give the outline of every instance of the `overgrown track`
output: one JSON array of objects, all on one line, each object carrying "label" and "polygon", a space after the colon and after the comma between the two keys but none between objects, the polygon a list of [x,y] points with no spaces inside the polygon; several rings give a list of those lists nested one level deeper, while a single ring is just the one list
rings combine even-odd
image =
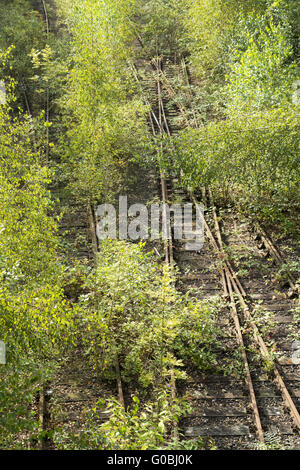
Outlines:
[{"label": "overgrown track", "polygon": [[[215,257],[220,260],[219,267],[220,279],[224,296],[229,299],[231,319],[228,317],[228,325],[234,325],[238,345],[243,357],[244,372],[246,388],[241,388],[242,383],[236,382],[232,391],[233,384],[216,376],[203,379],[204,390],[208,385],[210,396],[209,401],[221,407],[203,411],[202,420],[192,420],[192,424],[198,424],[190,426],[186,430],[187,435],[203,435],[207,434],[224,437],[229,436],[243,436],[243,446],[245,443],[244,438],[250,438],[255,433],[258,439],[263,443],[265,433],[273,432],[279,437],[292,435],[300,431],[299,406],[299,369],[290,358],[281,359],[281,365],[273,358],[273,354],[260,333],[257,323],[263,323],[263,311],[258,318],[256,314],[252,316],[254,300],[258,296],[263,302],[263,308],[275,311],[287,313],[292,307],[292,303],[288,296],[288,292],[283,291],[275,293],[275,289],[266,287],[265,279],[252,276],[252,288],[244,289],[226,253],[219,226],[219,220],[213,207],[212,211],[214,226],[214,232],[206,223],[206,231]],[[274,334],[275,346],[279,351],[283,345],[278,336],[286,333],[287,324],[292,324],[293,319],[287,315],[283,318],[279,315],[275,320],[275,326],[270,330],[269,337],[277,327],[277,335]],[[249,406],[240,398],[246,393],[248,400]],[[292,353],[293,340],[287,346]],[[206,398],[203,397],[201,404],[205,406]],[[220,386],[223,394],[220,398]],[[226,402],[229,398],[235,402]],[[221,425],[214,426],[213,421]],[[276,296],[282,299],[279,303]],[[239,247],[236,240],[235,248]],[[227,444],[221,440],[221,445]],[[229,445],[233,446],[229,438]],[[232,427],[231,422],[236,423]],[[215,386],[211,384],[215,381]],[[227,422],[228,426],[223,425]]]},{"label": "overgrown track", "polygon": [[[190,381],[179,391],[188,393],[194,408],[193,415],[182,421],[181,425],[187,437],[211,436],[215,439],[219,448],[252,448],[255,442],[275,439],[291,446],[299,446],[300,420],[299,416],[300,402],[300,366],[295,352],[300,342],[294,341],[293,336],[299,326],[294,320],[293,315],[297,300],[297,284],[293,275],[289,272],[281,283],[274,285],[274,278],[279,269],[278,263],[284,261],[278,250],[265,234],[253,232],[251,224],[239,221],[238,215],[234,215],[235,231],[242,230],[244,234],[237,239],[227,235],[233,233],[232,221],[227,213],[222,219],[217,215],[210,192],[210,200],[205,219],[210,219],[211,223],[204,222],[207,237],[204,247],[199,253],[185,251],[184,244],[174,240],[167,245],[173,247],[166,256],[166,261],[174,259],[180,269],[178,287],[184,292],[191,288],[196,289],[196,297],[204,299],[221,294],[228,303],[219,316],[219,324],[225,335],[223,342],[223,353],[232,360],[232,374],[224,376],[219,373],[202,373],[194,367],[189,367]],[[251,251],[250,272],[243,282],[238,277],[234,263],[230,259],[230,247],[235,250],[244,249],[246,245]],[[199,202],[191,195],[187,195],[177,186],[174,191],[171,182],[165,183],[165,191],[170,197],[186,197],[185,202]],[[235,355],[238,351],[243,367],[242,374],[236,375]],[[258,242],[267,239],[263,251]],[[219,226],[227,228],[226,238]],[[275,252],[274,263],[270,265],[270,258]],[[205,190],[202,195],[202,201],[206,204]],[[259,330],[266,331],[263,335]]]},{"label": "overgrown track", "polygon": [[[293,358],[284,356],[279,361],[274,352],[274,348],[278,352],[289,349],[291,356],[298,343],[282,341],[293,324],[293,317],[289,313],[294,307],[292,299],[297,290],[296,281],[290,272],[286,272],[289,291],[285,288],[278,290],[266,285],[266,280],[256,272],[252,277],[247,287],[243,286],[228,255],[229,246],[224,243],[220,227],[220,218],[216,212],[211,192],[207,195],[203,189],[202,202],[206,204],[208,199],[213,228],[204,220],[205,231],[209,242],[200,253],[184,252],[183,246],[171,240],[165,243],[165,261],[172,264],[175,259],[183,274],[188,266],[189,274],[180,276],[180,285],[183,292],[188,286],[201,287],[203,297],[219,294],[227,300],[228,305],[219,324],[227,334],[224,340],[224,351],[231,351],[232,355],[239,351],[243,368],[243,377],[225,377],[219,374],[202,375],[193,367],[190,372],[191,380],[185,390],[189,394],[194,406],[194,414],[182,422],[186,437],[213,436],[221,448],[246,448],[253,447],[255,441],[262,443],[275,436],[277,440],[284,442],[287,437],[293,437],[292,446],[299,446],[300,420],[299,412],[300,402],[300,385],[299,362],[293,353]],[[159,76],[156,83],[157,101],[149,115],[151,128],[154,136],[159,132],[162,137],[170,137],[172,133],[167,109],[163,99],[162,64],[158,59],[155,65]],[[258,236],[276,262],[283,263],[283,258],[268,236],[261,229]],[[171,182],[167,183],[163,169],[161,170],[162,203],[166,203],[176,196]],[[263,310],[275,311],[274,325],[265,339],[260,331],[260,327],[265,328]],[[185,194],[179,188],[179,197],[185,196],[186,202],[193,202],[196,206],[198,202],[194,196]],[[259,308],[261,314],[257,316],[257,306],[254,302],[259,299],[262,304]],[[240,245],[235,240],[234,249]],[[273,343],[269,346],[272,335]],[[229,223],[225,219],[224,226]],[[234,345],[233,332],[236,339]]]},{"label": "overgrown track", "polygon": [[[190,380],[184,385],[173,382],[172,393],[188,393],[194,409],[193,414],[179,423],[187,437],[213,437],[220,449],[239,449],[252,448],[256,441],[263,443],[268,433],[272,433],[285,442],[290,436],[294,447],[299,445],[300,369],[293,358],[293,339],[288,337],[293,321],[291,312],[295,306],[293,295],[296,290],[296,282],[291,273],[287,274],[287,285],[279,286],[268,284],[277,268],[273,266],[269,269],[257,241],[263,242],[270,255],[281,264],[283,260],[278,250],[265,233],[252,234],[250,224],[246,225],[235,216],[233,221],[230,213],[217,214],[211,192],[202,191],[201,200],[206,206],[205,229],[207,237],[203,249],[199,252],[186,251],[183,242],[171,240],[164,242],[165,262],[170,263],[176,262],[180,270],[178,287],[184,292],[193,287],[196,291],[195,295],[200,298],[222,296],[226,304],[218,314],[219,325],[223,332],[222,346],[217,353],[231,361],[232,369],[228,368],[226,376],[209,371],[205,374],[192,365],[186,367]],[[96,381],[94,372],[84,365],[79,349],[78,356],[66,364],[56,382],[43,391],[45,399],[41,399],[41,420],[43,428],[49,412],[45,403],[51,402],[52,427],[64,423],[79,432],[87,414],[99,398],[103,398],[108,393]],[[158,77],[147,86],[151,93],[146,102],[151,105],[149,124],[154,137],[169,138],[177,129],[169,123],[177,111],[185,119],[185,110],[179,106],[167,106],[167,96],[173,99],[172,90],[167,81],[168,72],[164,71],[162,62],[158,59],[151,64]],[[77,232],[79,227],[89,234],[89,242],[85,241],[88,250],[82,252],[82,257],[97,253],[96,222],[94,207],[84,208],[80,221],[71,218],[65,227]],[[167,177],[161,165],[160,170],[161,197],[163,204],[179,196],[185,202],[198,202],[192,195],[188,194]],[[231,250],[238,250],[244,245],[251,246],[252,260],[256,260],[256,266],[242,280],[238,277]],[[124,404],[124,399],[118,361],[116,357],[116,370],[119,401]],[[269,321],[264,312],[275,311],[274,325],[265,333]],[[284,355],[277,360],[273,353],[275,348]],[[194,125],[198,126],[196,116],[192,113]],[[237,374],[237,360],[242,372]],[[262,302],[258,310],[257,301]],[[55,396],[50,399],[54,388]],[[261,271],[265,264],[266,272]],[[139,81],[138,71],[135,78]],[[270,347],[271,339],[275,343]],[[177,430],[174,422],[175,435]]]}]

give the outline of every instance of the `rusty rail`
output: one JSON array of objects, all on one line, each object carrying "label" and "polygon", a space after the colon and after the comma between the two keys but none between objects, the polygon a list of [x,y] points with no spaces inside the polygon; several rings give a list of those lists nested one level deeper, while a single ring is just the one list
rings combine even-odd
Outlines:
[{"label": "rusty rail", "polygon": [[[246,293],[225,252],[218,220],[215,208],[213,208],[213,214],[216,238],[214,236],[204,218],[204,226],[211,243],[221,262],[219,269],[223,287],[224,295],[230,299],[231,314],[235,325],[237,338],[242,351],[243,360],[246,377],[246,381],[249,391],[255,424],[259,440],[264,443],[264,434],[254,389],[241,327],[238,312],[238,305],[240,305],[246,318],[250,323],[253,333],[253,337],[259,346],[261,353],[264,357],[271,357],[268,349],[257,327],[253,322],[251,313],[246,302]],[[158,115],[155,114],[148,101],[146,103],[150,106],[149,116],[149,120],[154,138],[157,136],[156,128],[162,138],[167,137],[171,137],[171,132],[164,107],[162,96],[162,82],[167,81],[165,75],[163,74],[161,60],[157,59],[155,63],[157,74],[157,86]],[[296,407],[275,364],[274,365],[274,373],[276,383],[282,395],[284,401],[290,412],[296,427],[300,430],[300,418]],[[164,208],[168,198],[168,194],[167,185],[164,172],[160,164],[159,158],[161,188],[162,192],[162,200]],[[173,245],[171,240],[165,240],[164,248],[165,250],[165,262],[173,264]],[[277,260],[283,262],[279,254],[264,234],[263,235],[265,244]],[[172,378],[172,397],[176,397],[176,388],[174,375]],[[292,288],[295,289],[295,282],[289,277],[289,281]],[[161,146],[158,150],[158,155],[162,150],[162,142]],[[136,81],[139,81],[136,71],[135,72]],[[197,208],[197,200],[192,196]],[[212,197],[211,192],[209,192],[211,199]],[[171,90],[167,90],[169,94]]]},{"label": "rusty rail", "polygon": [[[216,214],[214,216],[216,232],[218,233],[218,244],[215,239],[205,219],[203,218],[205,229],[211,242],[211,243],[219,257],[224,260],[223,267],[226,274],[226,278],[228,282],[228,289],[230,284],[238,299],[246,319],[248,320],[253,332],[253,336],[260,349],[262,356],[269,358],[271,358],[270,353],[259,331],[257,326],[253,321],[251,312],[245,300],[246,294],[244,290],[240,288],[240,283],[237,276],[234,272],[233,268],[229,260],[224,257],[224,248],[218,221]],[[291,416],[299,433],[300,431],[300,415],[278,369],[275,363],[273,369],[276,384],[282,396],[284,402],[289,410]],[[197,201],[193,195],[192,198],[197,207]],[[199,210],[199,214],[201,218],[201,213]],[[212,210],[215,212],[215,208]]]},{"label": "rusty rail", "polygon": [[[275,246],[272,241],[262,228],[262,227],[255,223],[255,227],[265,246],[275,261],[280,264],[284,264],[284,261],[281,254],[277,248]],[[297,283],[296,279],[294,277],[291,272],[287,271],[287,276],[289,284],[293,292],[297,290],[296,282]]]},{"label": "rusty rail", "polygon": [[[252,379],[242,332],[236,302],[233,293],[233,288],[232,275],[228,265],[223,263],[223,266],[221,270],[221,275],[224,293],[227,297],[229,293],[231,315],[235,326],[238,343],[241,349],[246,377],[245,378],[246,384],[249,390],[250,399],[258,436],[260,442],[264,443],[264,434],[262,426]],[[217,241],[216,241],[205,220],[205,227],[213,246],[221,255],[221,259],[225,260],[225,256],[219,224],[215,208],[213,208],[214,225],[217,237]],[[202,191],[204,201],[206,195],[205,188]],[[209,193],[209,194],[211,198],[211,193]]]}]

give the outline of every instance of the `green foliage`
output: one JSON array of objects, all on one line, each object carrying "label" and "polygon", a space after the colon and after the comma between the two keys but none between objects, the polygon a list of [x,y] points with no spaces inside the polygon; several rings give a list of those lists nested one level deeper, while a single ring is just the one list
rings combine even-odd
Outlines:
[{"label": "green foliage", "polygon": [[[297,77],[295,34],[297,30],[294,17],[296,3],[283,0],[245,2],[208,0],[194,0],[190,6],[187,21],[191,34],[191,64],[201,79],[199,90],[203,98],[202,111],[203,123],[227,115],[231,120],[211,123],[201,130],[187,130],[178,137],[177,167],[185,186],[196,190],[205,184],[215,188],[215,196],[233,202],[243,211],[255,218],[281,225],[286,231],[296,230],[299,195],[299,170],[298,107],[292,105],[293,85]],[[224,88],[225,77],[227,82]]]},{"label": "green foliage", "polygon": [[[159,149],[159,162],[163,171],[176,169],[185,187],[195,191],[208,184],[220,198],[226,196],[248,215],[279,225],[286,231],[296,230],[299,201],[299,109],[291,104],[292,84],[297,79],[295,62],[299,48],[298,6],[296,0],[129,0],[107,2],[103,0],[56,0],[66,29],[55,32],[60,39],[45,34],[44,20],[33,10],[34,2],[22,0],[0,1],[0,77],[7,85],[8,103],[0,106],[0,338],[6,342],[8,364],[1,367],[0,398],[0,439],[2,448],[27,448],[39,429],[34,403],[37,393],[57,368],[63,355],[73,344],[75,331],[80,338],[87,358],[107,379],[115,378],[115,362],[119,362],[122,381],[152,393],[152,401],[143,403],[133,396],[133,406],[125,409],[114,398],[105,404],[110,418],[101,425],[101,402],[93,411],[82,434],[73,435],[63,428],[54,434],[55,445],[62,449],[199,449],[204,442],[174,439],[169,433],[175,422],[190,410],[185,401],[172,398],[174,380],[187,378],[182,366],[192,363],[202,370],[222,368],[215,355],[220,331],[216,326],[217,314],[222,306],[219,300],[203,302],[193,299],[191,291],[182,296],[176,289],[176,268],[160,265],[142,244],[108,241],[102,243],[95,270],[91,270],[82,262],[64,268],[58,255],[59,237],[49,185],[53,183],[53,166],[57,185],[66,184],[75,201],[83,206],[113,199],[120,189],[127,162],[133,160],[144,161],[148,150],[152,164],[155,158],[146,122],[148,107],[134,77],[132,64],[144,59],[153,63],[145,72],[146,98],[153,99],[151,89],[157,73],[154,60],[163,59],[165,68],[160,75],[163,101],[168,101],[169,110],[176,108],[180,115],[175,124],[186,128],[176,139],[157,137],[153,146]],[[240,350],[225,363],[222,370],[227,374],[239,370]],[[191,64],[196,80],[191,81],[182,57]],[[265,366],[272,369],[272,358],[265,358]],[[19,104],[27,110],[27,116],[20,113]],[[283,266],[280,276],[285,276],[287,267]],[[295,324],[300,319],[296,309]],[[71,308],[66,296],[74,302]]]},{"label": "green foliage", "polygon": [[137,0],[135,9],[137,14],[136,28],[135,30],[142,46],[142,54],[150,59],[159,56],[168,58],[175,54],[178,58],[186,49],[185,47],[186,37],[186,31],[184,21],[187,7],[186,0]]},{"label": "green foliage", "polygon": [[194,0],[189,3],[188,14],[186,18],[186,22],[190,37],[191,60],[197,71],[200,74],[212,73],[216,79],[216,74],[223,72],[228,57],[229,47],[234,36],[235,26],[239,19],[249,14],[252,10],[261,11],[266,2],[263,0],[252,0],[245,2],[241,0]]},{"label": "green foliage", "polygon": [[[54,265],[50,261],[54,256],[56,244],[56,223],[49,215],[51,208],[50,194],[47,188],[51,175],[48,169],[42,165],[42,160],[39,154],[33,152],[31,146],[31,121],[25,117],[10,119],[10,105],[14,100],[13,92],[14,86],[12,81],[7,87],[8,91],[7,104],[0,107],[0,127],[1,131],[0,150],[1,165],[0,170],[0,211],[1,227],[0,240],[1,252],[0,259],[1,267],[11,273],[18,269],[19,276],[24,276],[26,271],[26,281],[42,277],[46,280],[50,275]],[[35,250],[38,245],[40,250]]]},{"label": "green foliage", "polygon": [[283,106],[292,101],[293,87],[293,83],[297,77],[297,70],[296,63],[291,61],[293,50],[285,30],[282,26],[277,26],[271,22],[268,26],[264,26],[259,32],[255,40],[248,30],[247,35],[248,46],[245,52],[235,51],[233,57],[236,59],[230,67],[231,71],[228,77],[228,84],[225,89],[227,108],[227,112],[231,118],[243,114],[250,114],[262,110],[279,106]]},{"label": "green foliage", "polygon": [[[30,79],[32,72],[29,54],[32,48],[39,48],[43,46],[46,39],[44,24],[42,19],[38,13],[33,10],[32,2],[25,0],[16,0],[8,2],[5,0],[0,0],[0,7],[1,12],[0,21],[0,50],[4,51],[13,45],[14,49],[7,61],[5,67],[1,69],[1,74],[8,75],[18,83],[18,87],[16,93],[18,100],[18,104],[21,104],[23,108],[29,111],[28,107],[31,107],[31,103],[33,94],[33,87]],[[4,78],[0,75],[1,79]]]},{"label": "green foliage", "polygon": [[293,340],[295,341],[299,341],[300,339],[300,298],[298,295],[298,299],[297,299],[292,313],[293,317],[293,322],[291,327],[291,331],[290,335]]},{"label": "green foliage", "polygon": [[121,361],[123,378],[129,380],[132,376],[137,374],[141,383],[146,386],[152,383],[156,379],[170,376],[170,369],[177,365],[181,365],[171,353],[173,339],[177,333],[178,322],[176,315],[179,304],[178,295],[174,288],[174,281],[170,268],[165,266],[162,273],[160,266],[151,259],[149,254],[144,253],[141,245],[128,244],[120,241],[107,241],[101,245],[101,252],[98,258],[97,269],[91,276],[87,284],[90,293],[82,297],[83,304],[89,313],[83,311],[83,322],[85,326],[86,335],[84,339],[87,343],[91,359],[110,372],[117,356]]},{"label": "green foliage", "polygon": [[[177,353],[184,361],[187,365],[191,362],[201,370],[208,370],[218,367],[216,357],[214,352],[220,344],[221,331],[217,325],[217,314],[221,307],[221,303],[219,298],[212,298],[201,302],[197,302],[193,299],[187,306],[180,311],[179,316],[180,319],[174,347]],[[223,366],[219,364],[221,370]]]},{"label": "green foliage", "polygon": [[[169,391],[162,391],[158,393],[155,402],[147,402],[142,405],[137,397],[133,397],[133,405],[125,410],[123,406],[115,399],[110,399],[105,403],[100,401],[91,414],[83,433],[76,435],[71,435],[63,429],[56,432],[54,436],[55,442],[59,449],[67,450],[70,449],[82,450],[86,449],[91,450],[144,450],[165,449],[174,448],[174,441],[168,431],[175,421],[184,416],[190,411],[190,406],[182,399],[178,399],[172,400]],[[192,448],[191,444],[196,445],[194,441],[184,441],[182,442],[176,442],[176,448]],[[104,424],[97,424],[103,411],[108,414],[109,418]],[[199,441],[196,443],[200,446],[203,443]]]},{"label": "green foliage", "polygon": [[[45,364],[37,364],[32,356],[26,357],[23,352],[17,359],[11,360],[10,353],[7,365],[0,365],[1,376],[0,391],[0,429],[1,449],[28,449],[30,445],[30,438],[38,432],[39,426],[38,417],[34,405],[38,393],[40,388],[40,384],[45,382],[50,376],[49,371],[55,367],[54,362]],[[9,344],[9,353],[17,343],[12,340]]]},{"label": "green foliage", "polygon": [[73,313],[63,295],[60,284],[61,269],[56,253],[57,239],[56,222],[49,214],[52,207],[50,195],[47,188],[51,175],[48,169],[42,165],[42,159],[39,154],[32,151],[30,137],[32,121],[22,115],[11,119],[11,105],[14,101],[14,83],[7,81],[7,104],[0,106],[0,277],[0,339],[6,342],[8,364],[1,366],[0,403],[1,415],[0,432],[2,449],[17,439],[19,431],[32,431],[35,427],[34,419],[28,407],[32,400],[33,394],[43,377],[48,374],[62,354],[66,344],[72,342],[70,334],[73,326]]},{"label": "green foliage", "polygon": [[73,194],[83,203],[97,203],[105,194],[107,197],[117,190],[126,160],[131,157],[137,148],[142,149],[145,141],[145,121],[144,117],[146,109],[138,97],[134,93],[134,82],[128,67],[132,54],[129,44],[133,37],[131,22],[127,19],[131,14],[132,0],[107,4],[93,0],[60,2],[66,15],[66,20],[72,34],[71,52],[72,62],[70,66],[67,84],[68,92],[60,104],[65,110],[65,125],[68,129],[67,136],[63,135],[62,150],[65,154],[65,171]]},{"label": "green foliage", "polygon": [[292,450],[294,449],[294,445],[291,438],[287,440],[283,440],[277,433],[268,432],[265,436],[265,442],[263,443],[259,442],[255,443],[254,448],[254,450],[278,450]]},{"label": "green foliage", "polygon": [[90,277],[87,284],[90,292],[82,297],[83,311],[82,320],[85,333],[83,340],[87,345],[87,353],[96,366],[104,368],[109,378],[112,374],[115,358],[118,357],[121,364],[122,376],[124,381],[137,377],[143,386],[164,383],[174,372],[176,378],[184,378],[185,374],[181,371],[182,363],[174,354],[175,349],[183,359],[192,359],[200,368],[209,368],[214,362],[214,356],[211,350],[216,341],[217,331],[211,304],[206,305],[183,296],[175,289],[175,278],[172,269],[168,266],[162,267],[155,262],[150,254],[145,253],[142,246],[118,241],[107,241],[102,244],[96,271]]},{"label": "green foliage", "polygon": [[290,107],[257,114],[250,117],[243,117],[217,123],[213,123],[200,130],[189,130],[178,137],[177,165],[183,172],[183,184],[195,190],[200,189],[204,184],[210,185],[223,194],[231,192],[231,200],[250,216],[266,220],[270,223],[279,223],[287,230],[296,229],[297,223],[294,215],[297,210],[299,198],[299,119],[297,107]]},{"label": "green foliage", "polygon": [[[297,58],[299,30],[296,18],[300,16],[295,1],[254,0],[245,2],[237,0],[193,0],[189,5],[188,13],[186,17],[186,27],[189,32],[189,49],[191,53],[189,60],[194,74],[199,77],[199,88],[198,93],[202,93],[202,106],[206,111],[204,119],[220,119],[224,113],[224,105],[227,104],[231,114],[244,113],[261,109],[265,104],[274,105],[283,104],[282,98],[291,97],[291,82],[296,74],[291,60]],[[226,75],[229,76],[227,87],[223,89]]]}]

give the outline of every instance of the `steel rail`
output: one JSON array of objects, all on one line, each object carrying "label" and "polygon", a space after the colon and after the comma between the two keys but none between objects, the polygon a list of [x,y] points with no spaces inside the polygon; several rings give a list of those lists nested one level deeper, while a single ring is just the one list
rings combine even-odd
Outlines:
[{"label": "steel rail", "polygon": [[[255,393],[245,346],[235,298],[233,294],[233,285],[230,271],[224,267],[221,272],[222,276],[222,281],[224,293],[227,296],[229,292],[231,315],[235,326],[237,339],[242,352],[245,374],[246,374],[245,381],[248,388],[250,397],[253,414],[258,436],[260,442],[264,443],[264,434],[262,426]],[[218,241],[214,240],[214,247],[221,252],[222,256],[224,256],[224,249],[216,211],[213,208],[214,223]],[[212,232],[210,230],[210,237],[212,241],[213,236]],[[205,197],[205,187],[202,192]],[[211,193],[209,193],[209,194],[211,198]]]},{"label": "steel rail", "polygon": [[[223,268],[219,269],[225,297],[229,294],[231,301],[231,310],[235,324],[240,345],[242,345],[243,357],[254,416],[257,430],[260,441],[264,442],[263,432],[252,381],[240,327],[238,315],[236,309],[236,305],[232,289],[236,293],[241,304],[246,318],[249,320],[253,330],[254,337],[260,348],[262,354],[270,358],[270,354],[266,345],[258,330],[257,326],[253,323],[250,311],[245,301],[246,293],[237,276],[225,252],[215,207],[213,205],[213,213],[215,228],[217,235],[217,242],[215,239],[205,219],[199,209],[197,202],[194,197],[194,202],[199,214],[203,217],[205,228],[214,247],[220,259],[223,263]],[[282,395],[284,401],[290,412],[296,426],[300,431],[300,417],[296,407],[278,370],[274,363],[274,373],[276,383]],[[265,234],[263,234],[264,240],[275,258],[279,261],[283,261],[280,255]],[[288,276],[291,287],[295,290],[295,284],[291,276]],[[188,79],[185,61],[184,63],[185,70]],[[211,192],[209,191],[211,199],[212,197]],[[203,196],[205,196],[205,187]]]},{"label": "steel rail", "polygon": [[[284,262],[282,256],[278,250],[274,245],[272,241],[261,227],[257,224],[256,223],[255,227],[263,242],[265,246],[275,261],[279,263],[279,264],[283,264]],[[298,290],[296,284],[297,282],[292,273],[288,271],[287,274],[289,284],[292,290],[294,291]]]},{"label": "steel rail", "polygon": [[[242,350],[243,359],[246,376],[246,381],[249,391],[256,429],[260,441],[264,443],[264,435],[248,361],[235,299],[234,294],[236,294],[241,305],[246,318],[252,320],[251,314],[245,301],[246,293],[237,276],[224,250],[218,219],[214,207],[213,214],[217,238],[217,242],[204,218],[204,223],[205,229],[216,252],[223,265],[219,270],[221,276],[224,295],[230,297],[231,313],[235,325],[238,342]],[[156,65],[157,75],[158,118],[150,106],[149,116],[153,137],[157,136],[153,120],[157,126],[162,137],[166,135],[171,138],[171,132],[168,124],[163,102],[162,95],[161,84],[160,80],[163,74],[160,59],[157,59]],[[298,412],[292,399],[276,366],[273,367],[276,383],[280,390],[285,403],[289,409],[294,422],[298,429],[300,429],[300,420]],[[270,353],[262,338],[256,325],[251,321],[251,325],[254,333],[254,338],[259,345],[262,355],[269,357]],[[163,203],[165,205],[168,198],[166,181],[164,173],[160,167],[161,184]],[[166,263],[173,262],[172,240],[165,244]],[[175,380],[172,379],[172,396],[175,396]],[[197,209],[198,209],[197,202],[194,198]],[[136,73],[137,82],[139,80]]]},{"label": "steel rail", "polygon": [[[227,259],[223,269],[226,271],[226,275],[229,279],[234,291],[237,296],[246,319],[249,321],[250,326],[253,331],[253,336],[260,349],[262,356],[272,359],[267,346],[261,335],[257,326],[253,321],[253,318],[249,308],[245,300],[246,295],[240,289],[238,283],[238,277],[232,275],[233,269],[230,262]],[[274,362],[273,372],[275,377],[275,381],[285,403],[290,413],[298,432],[300,432],[300,415],[279,371]],[[218,245],[204,217],[203,216],[204,225],[208,235],[216,251],[221,258],[224,250],[222,238],[220,238],[221,242],[221,246]],[[201,218],[202,214],[197,205],[196,199],[192,194],[192,197]],[[232,267],[229,270],[228,264]]]},{"label": "steel rail", "polygon": [[231,279],[229,274],[227,271],[226,276],[230,299],[231,310],[231,314],[235,325],[237,337],[239,344],[241,348],[246,376],[246,385],[248,386],[251,402],[253,412],[257,431],[260,442],[264,442],[264,434],[262,426],[259,412],[257,402],[250,370],[247,356],[246,349],[244,342],[237,310],[236,304],[233,293]]}]

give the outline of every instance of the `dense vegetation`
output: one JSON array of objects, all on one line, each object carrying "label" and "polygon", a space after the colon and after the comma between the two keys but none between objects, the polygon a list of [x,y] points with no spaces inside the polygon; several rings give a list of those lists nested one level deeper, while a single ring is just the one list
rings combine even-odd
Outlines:
[{"label": "dense vegetation", "polygon": [[[200,302],[176,290],[176,271],[158,262],[145,246],[122,241],[103,242],[92,266],[79,259],[70,259],[64,249],[67,240],[59,234],[61,212],[71,210],[71,201],[90,211],[99,203],[114,201],[119,193],[132,163],[149,167],[163,165],[165,173],[180,177],[181,184],[196,192],[206,185],[214,189],[216,201],[233,205],[248,216],[294,235],[299,220],[299,100],[296,87],[299,74],[299,10],[296,0],[175,0],[57,0],[46,5],[53,29],[47,32],[42,10],[36,12],[37,2],[21,0],[0,1],[0,79],[6,83],[7,104],[0,104],[0,337],[8,347],[7,365],[1,365],[0,400],[0,448],[36,448],[41,434],[34,402],[62,362],[79,345],[102,380],[115,381],[119,367],[124,383],[135,383],[142,396],[142,401],[136,395],[127,410],[114,398],[106,404],[111,413],[111,419],[100,427],[96,425],[98,409],[92,411],[85,436],[70,436],[61,428],[53,438],[58,448],[137,449],[201,445],[184,441],[180,443],[165,430],[189,408],[184,399],[175,399],[171,392],[175,380],[186,380],[185,364],[192,362],[201,369],[217,368],[214,352],[220,333],[216,325],[216,311],[221,308],[221,301]],[[173,73],[160,77],[169,82],[171,104],[178,110],[175,136],[152,135],[148,120],[151,91],[137,81],[135,64],[141,60],[150,64],[142,78],[146,83],[157,74],[156,64],[165,63]],[[67,203],[57,202],[57,191]],[[226,364],[219,368],[226,372]]]},{"label": "dense vegetation", "polygon": [[[183,165],[187,183],[196,188],[208,182],[220,190],[220,197],[228,197],[249,214],[262,220],[279,224],[286,230],[296,229],[297,225],[298,183],[298,158],[299,136],[298,102],[294,98],[296,80],[299,72],[297,61],[299,54],[296,20],[299,15],[295,2],[271,1],[246,2],[247,8],[245,12],[244,2],[200,2],[194,2],[191,11],[193,28],[191,61],[206,87],[213,88],[216,99],[210,104],[211,112],[218,118],[197,132],[188,130],[183,132],[183,139],[179,139],[179,166]],[[195,146],[198,153],[196,167],[200,170],[195,172]],[[215,34],[212,24],[220,30],[220,35]],[[209,15],[210,23],[203,24]],[[221,14],[224,21],[217,23]],[[237,3],[242,6],[236,10]]]}]

